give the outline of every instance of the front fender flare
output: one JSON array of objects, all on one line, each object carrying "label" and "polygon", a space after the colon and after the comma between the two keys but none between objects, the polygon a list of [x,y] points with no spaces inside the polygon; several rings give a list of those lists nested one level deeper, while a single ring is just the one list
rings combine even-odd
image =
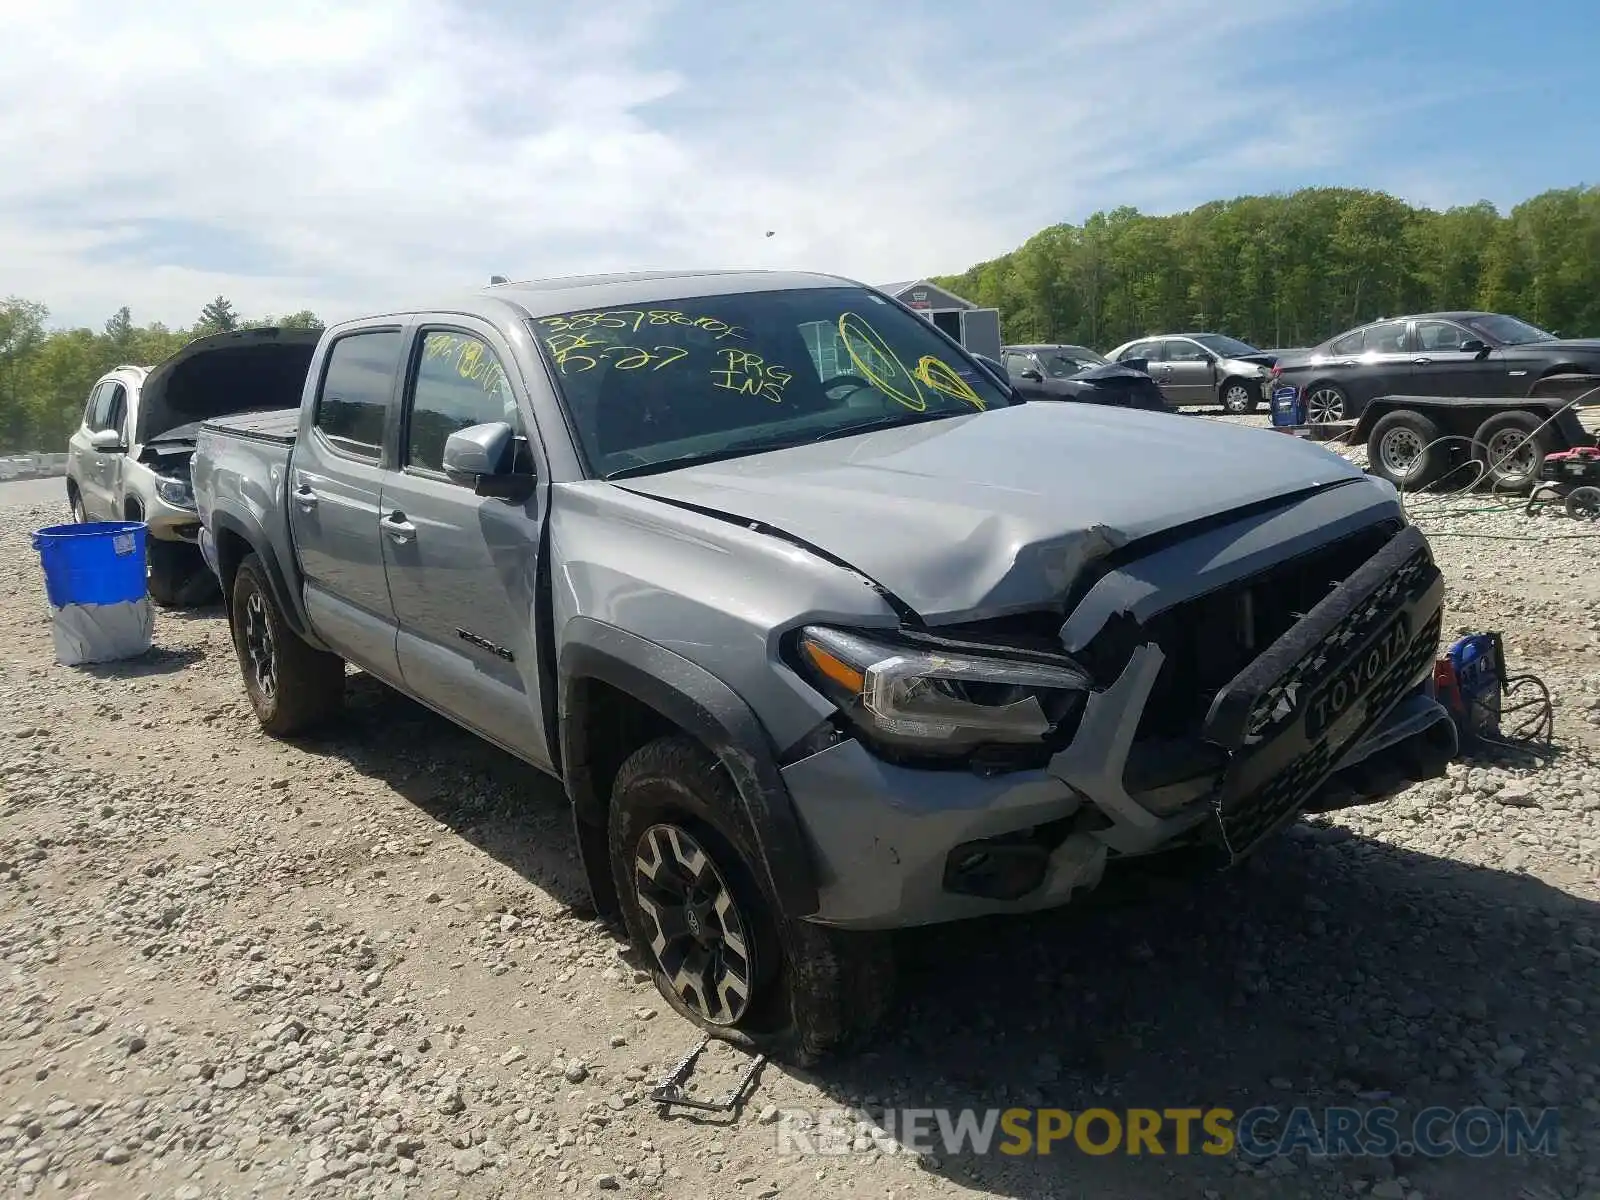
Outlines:
[{"label": "front fender flare", "polygon": [[608,872],[610,866],[589,861],[596,852],[595,830],[605,830],[609,797],[598,794],[591,776],[587,724],[583,719],[583,684],[593,679],[619,689],[654,710],[705,745],[729,773],[764,861],[754,865],[765,873],[786,917],[797,918],[816,913],[819,903],[811,852],[765,730],[744,700],[719,678],[675,652],[645,638],[593,619],[578,617],[564,626],[558,670],[560,748],[566,787],[573,804],[579,844],[592,879],[597,867]]}]

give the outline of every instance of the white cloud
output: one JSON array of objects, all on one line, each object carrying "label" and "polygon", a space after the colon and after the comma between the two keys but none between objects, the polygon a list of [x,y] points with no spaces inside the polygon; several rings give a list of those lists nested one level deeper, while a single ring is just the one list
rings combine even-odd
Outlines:
[{"label": "white cloud", "polygon": [[0,109],[12,115],[0,128],[0,291],[46,300],[60,321],[95,323],[125,302],[139,319],[185,323],[218,291],[248,314],[311,307],[332,318],[485,280],[492,271],[520,277],[639,266],[808,266],[878,280],[956,269],[1014,246],[1042,225],[1121,203],[1166,205],[1233,193],[1286,156],[1321,165],[1348,153],[1354,132],[1257,69],[1256,37],[1304,15],[1308,6],[1239,0],[1212,16],[1199,0],[1149,0],[1135,8],[1051,3],[1017,6],[1025,36],[996,36],[994,8],[775,0],[761,6],[608,2],[556,18],[546,6],[455,6],[445,0],[282,1],[268,8],[166,0],[160,5],[0,0]]}]

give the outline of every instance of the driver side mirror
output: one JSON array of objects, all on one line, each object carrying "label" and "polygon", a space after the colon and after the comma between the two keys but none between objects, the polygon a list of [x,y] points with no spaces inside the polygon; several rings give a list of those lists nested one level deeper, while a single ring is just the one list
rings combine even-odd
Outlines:
[{"label": "driver side mirror", "polygon": [[1458,348],[1461,352],[1470,353],[1482,357],[1489,353],[1490,348],[1483,340],[1475,338],[1469,338],[1460,343]]},{"label": "driver side mirror", "polygon": [[1202,352],[1201,359],[1207,366],[1216,366],[1218,359],[1215,354],[1208,352]]},{"label": "driver side mirror", "polygon": [[1020,378],[1033,382],[1044,382],[1044,375],[1036,368],[1027,368],[1021,372]]},{"label": "driver side mirror", "polygon": [[121,453],[127,450],[119,431],[115,429],[104,429],[91,432],[88,439],[89,446],[95,451],[101,453]]},{"label": "driver side mirror", "polygon": [[445,474],[452,482],[471,487],[475,495],[519,502],[533,495],[537,477],[529,470],[519,470],[519,438],[509,423],[501,421],[474,425],[450,434],[443,449],[442,466]]},{"label": "driver side mirror", "polygon": [[1148,374],[1149,372],[1149,362],[1148,358],[1142,357],[1131,357],[1119,360],[1119,365],[1126,367],[1130,369]]}]

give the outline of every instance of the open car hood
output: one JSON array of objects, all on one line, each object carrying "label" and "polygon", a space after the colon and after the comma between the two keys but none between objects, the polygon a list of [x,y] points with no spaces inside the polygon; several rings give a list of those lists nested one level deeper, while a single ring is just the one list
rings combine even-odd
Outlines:
[{"label": "open car hood", "polygon": [[1032,403],[626,479],[614,486],[744,523],[757,523],[844,562],[887,589],[929,622],[965,620],[1035,609],[1060,600],[1085,564],[1120,545],[1239,508],[1364,478],[1360,468],[1316,444],[1262,430],[1097,405]]},{"label": "open car hood", "polygon": [[[184,439],[185,428],[216,417],[260,410],[298,406],[312,355],[321,336],[321,330],[262,328],[218,334],[193,341],[152,369],[140,388],[133,444]],[[188,441],[193,439],[193,429],[188,429]]]}]

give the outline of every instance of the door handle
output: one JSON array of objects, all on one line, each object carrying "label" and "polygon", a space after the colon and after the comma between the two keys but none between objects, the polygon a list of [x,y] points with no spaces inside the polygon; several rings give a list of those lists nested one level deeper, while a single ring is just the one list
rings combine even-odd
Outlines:
[{"label": "door handle", "polygon": [[1429,357],[1419,357],[1412,360],[1413,365],[1429,365],[1433,360]]},{"label": "door handle", "polygon": [[402,512],[396,511],[380,519],[379,525],[397,544],[403,544],[411,540],[416,532],[415,526],[407,520]]},{"label": "door handle", "polygon": [[293,496],[295,503],[304,511],[309,511],[317,506],[318,500],[316,492],[309,486],[301,483],[294,491]]}]

